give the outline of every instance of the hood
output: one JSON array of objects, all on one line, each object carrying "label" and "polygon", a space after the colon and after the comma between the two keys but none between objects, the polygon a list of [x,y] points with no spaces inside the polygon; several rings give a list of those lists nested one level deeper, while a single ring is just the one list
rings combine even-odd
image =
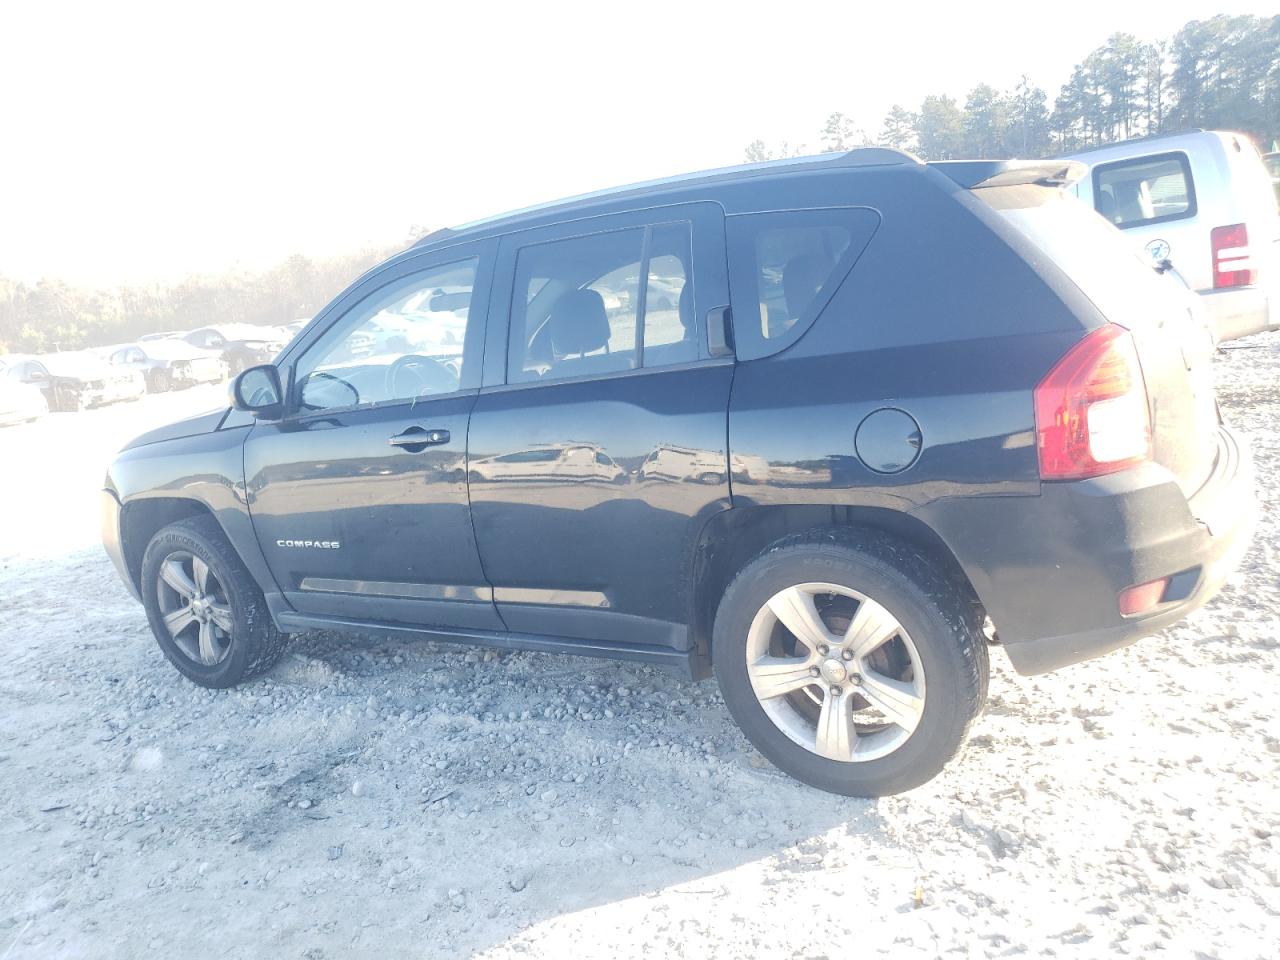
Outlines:
[{"label": "hood", "polygon": [[149,431],[135,438],[121,449],[126,450],[154,443],[213,432],[219,428],[227,415],[228,407],[219,409],[184,419],[168,425]]},{"label": "hood", "polygon": [[209,350],[193,345],[181,340],[152,340],[137,345],[149,358],[170,362],[199,359],[220,356],[219,352]]}]

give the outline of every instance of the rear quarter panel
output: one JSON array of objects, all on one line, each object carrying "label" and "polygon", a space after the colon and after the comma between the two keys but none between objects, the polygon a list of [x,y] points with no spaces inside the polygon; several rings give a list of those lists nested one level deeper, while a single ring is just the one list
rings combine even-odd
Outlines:
[{"label": "rear quarter panel", "polygon": [[[850,198],[881,213],[882,225],[812,328],[793,346],[773,356],[738,364],[732,392],[730,423],[734,502],[753,505],[811,503],[884,507],[908,512],[940,498],[1037,494],[1039,487],[1031,393],[1038,380],[1096,318],[1096,312],[1033,246],[982,203],[935,171],[915,167],[849,177]],[[915,463],[897,475],[877,474],[856,456],[855,436],[866,415],[887,406],[905,411],[919,423],[922,447]]]}]

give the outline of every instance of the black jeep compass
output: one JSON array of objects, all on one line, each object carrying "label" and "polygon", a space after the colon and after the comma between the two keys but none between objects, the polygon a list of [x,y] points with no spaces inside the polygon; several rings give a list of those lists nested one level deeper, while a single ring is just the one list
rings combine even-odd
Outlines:
[{"label": "black jeep compass", "polygon": [[1112,227],[1062,193],[1079,169],[1071,163],[963,162],[924,164],[893,150],[870,149],[681,177],[574,199],[435,233],[363,276],[314,319],[271,365],[247,369],[233,384],[233,407],[140,436],[111,465],[103,498],[105,547],[144,607],[163,654],[196,684],[225,688],[269,667],[289,633],[329,629],[631,659],[717,679],[729,709],[755,747],[787,773],[826,790],[866,796],[905,790],[932,778],[956,752],[985,695],[992,642],[1025,674],[1046,671],[1112,650],[1174,622],[1212,597],[1247,546],[1255,510],[1249,456],[1219,416],[1210,378],[1213,342],[1193,299],[1131,255]]}]

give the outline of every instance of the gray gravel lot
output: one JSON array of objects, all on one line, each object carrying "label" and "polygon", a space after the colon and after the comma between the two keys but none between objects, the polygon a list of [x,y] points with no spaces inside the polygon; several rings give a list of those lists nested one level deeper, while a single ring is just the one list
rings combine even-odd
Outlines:
[{"label": "gray gravel lot", "polygon": [[908,795],[874,802],[833,797],[796,784],[767,766],[730,723],[713,683],[692,684],[646,668],[545,655],[488,653],[440,645],[304,635],[270,676],[231,692],[206,692],[184,681],[160,656],[143,618],[97,545],[96,492],[108,454],[133,433],[216,402],[217,391],[193,391],[0,431],[0,785],[0,957],[277,956],[565,957],[990,956],[1275,958],[1280,937],[1280,740],[1276,688],[1280,649],[1278,470],[1280,464],[1280,336],[1240,342],[1216,362],[1223,410],[1253,441],[1264,511],[1256,542],[1240,574],[1207,610],[1127,650],[1043,678],[1018,678],[996,652],[989,704],[963,756],[938,780]]}]

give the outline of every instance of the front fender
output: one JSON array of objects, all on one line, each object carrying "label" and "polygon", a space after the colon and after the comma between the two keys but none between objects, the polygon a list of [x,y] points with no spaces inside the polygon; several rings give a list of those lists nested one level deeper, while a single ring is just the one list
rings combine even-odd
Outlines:
[{"label": "front fender", "polygon": [[250,428],[242,427],[168,439],[128,448],[120,453],[107,471],[106,487],[120,505],[120,542],[124,558],[140,557],[146,545],[130,535],[129,511],[164,501],[191,501],[203,507],[213,516],[265,595],[280,594],[254,533],[245,501],[242,446]]}]

